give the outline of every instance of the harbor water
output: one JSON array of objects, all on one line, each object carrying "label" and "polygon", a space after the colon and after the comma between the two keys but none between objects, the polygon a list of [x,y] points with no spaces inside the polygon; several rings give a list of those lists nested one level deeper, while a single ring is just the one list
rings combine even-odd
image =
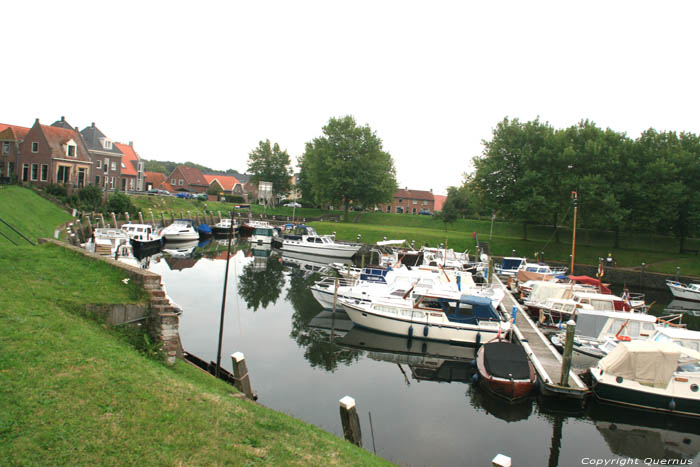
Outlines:
[{"label": "harbor water", "polygon": [[[697,463],[700,446],[700,423],[649,413],[624,410],[590,401],[585,407],[545,400],[536,395],[522,403],[510,404],[484,391],[472,380],[474,348],[389,336],[355,328],[342,311],[323,310],[308,291],[325,259],[306,256],[288,257],[268,248],[236,247],[230,262],[222,350],[222,367],[232,371],[230,354],[241,351],[245,356],[252,384],[260,403],[343,437],[338,401],[346,395],[355,398],[360,418],[364,448],[401,465],[423,466],[488,465],[498,453],[511,457],[515,466],[595,465],[595,461],[637,459],[639,464],[668,460]],[[179,324],[183,349],[209,362],[216,359],[226,260],[226,242],[212,242],[204,248],[166,246],[165,253],[149,259],[147,268],[161,275],[169,297],[184,310]]]}]

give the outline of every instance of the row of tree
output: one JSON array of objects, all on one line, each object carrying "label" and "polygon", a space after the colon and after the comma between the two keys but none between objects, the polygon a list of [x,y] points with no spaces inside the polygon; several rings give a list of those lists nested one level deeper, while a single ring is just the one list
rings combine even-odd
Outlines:
[{"label": "row of tree", "polygon": [[494,213],[500,218],[522,222],[526,239],[528,224],[548,224],[556,227],[572,209],[572,192],[576,192],[579,209],[578,225],[593,229],[613,231],[651,231],[664,234],[671,233],[680,239],[682,251],[685,237],[700,234],[700,138],[693,133],[659,132],[650,128],[634,140],[623,133],[601,128],[587,120],[565,129],[556,129],[538,119],[526,122],[506,118],[495,127],[491,140],[483,142],[483,153],[472,160],[476,171],[466,176],[462,186],[450,188],[444,210],[447,217],[469,217]]}]

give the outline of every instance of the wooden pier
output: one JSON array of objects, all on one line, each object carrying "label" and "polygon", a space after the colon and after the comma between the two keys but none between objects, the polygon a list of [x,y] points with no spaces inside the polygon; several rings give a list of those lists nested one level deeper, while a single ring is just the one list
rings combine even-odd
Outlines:
[{"label": "wooden pier", "polygon": [[516,321],[514,327],[515,338],[521,343],[537,372],[541,393],[546,396],[554,396],[577,399],[584,399],[590,391],[582,380],[573,371],[569,372],[568,386],[561,386],[562,356],[539,329],[535,323],[515,299],[508,288],[504,286],[498,277],[493,275],[493,286],[502,288],[505,292],[505,297],[500,306],[502,312],[508,316],[512,315],[513,306],[517,308]]}]

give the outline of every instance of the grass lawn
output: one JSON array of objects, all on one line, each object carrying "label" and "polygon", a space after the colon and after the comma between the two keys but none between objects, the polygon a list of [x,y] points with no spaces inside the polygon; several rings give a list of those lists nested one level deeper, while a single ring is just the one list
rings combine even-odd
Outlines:
[{"label": "grass lawn", "polygon": [[[71,220],[72,216],[65,209],[64,211],[32,191],[18,186],[0,186],[0,218],[9,224],[28,238],[35,242],[39,237],[52,237],[56,227]],[[0,234],[6,235],[14,242],[18,244],[29,244],[6,225],[0,221]],[[0,235],[0,245],[5,244],[11,245],[10,241],[2,235]]]}]

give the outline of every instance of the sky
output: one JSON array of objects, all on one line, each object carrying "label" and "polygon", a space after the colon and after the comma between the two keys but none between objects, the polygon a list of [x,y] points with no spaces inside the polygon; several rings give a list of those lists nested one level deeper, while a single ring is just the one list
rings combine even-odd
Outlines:
[{"label": "sky", "polygon": [[320,135],[329,118],[350,115],[374,131],[393,158],[399,186],[445,194],[448,186],[459,186],[499,121],[506,117],[527,121],[537,118],[561,129],[586,119],[634,138],[647,128],[698,133],[699,86],[700,2],[694,1],[528,1],[247,1],[25,1],[2,5],[3,60],[0,69],[0,122],[31,127],[36,119],[48,125],[64,116],[71,125],[83,128],[93,123],[113,141],[132,142],[141,158],[181,162],[190,161],[216,169],[246,171],[248,154],[266,138],[289,152],[294,168],[307,143]]}]

